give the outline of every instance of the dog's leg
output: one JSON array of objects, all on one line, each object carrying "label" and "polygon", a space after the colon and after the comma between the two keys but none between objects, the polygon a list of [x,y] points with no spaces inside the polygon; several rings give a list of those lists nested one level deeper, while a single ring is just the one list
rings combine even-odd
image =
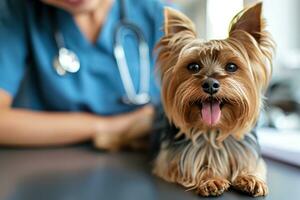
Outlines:
[{"label": "dog's leg", "polygon": [[154,167],[152,172],[159,177],[169,182],[177,182],[177,179],[179,175],[178,155],[175,156],[173,160],[170,160],[169,157],[173,153],[166,149],[162,149],[158,154],[155,160]]},{"label": "dog's leg", "polygon": [[224,193],[230,186],[230,182],[225,178],[217,176],[212,176],[208,171],[204,172],[203,173],[203,174],[198,176],[199,178],[194,179],[190,178],[186,178],[181,176],[177,169],[178,165],[176,164],[170,164],[168,168],[166,168],[162,169],[162,166],[156,166],[154,169],[154,174],[155,174],[160,177],[169,182],[172,182],[180,184],[189,189],[195,189],[196,193],[202,196],[218,196]]},{"label": "dog's leg", "polygon": [[[226,179],[226,175],[223,176],[219,175],[214,175],[217,173],[212,173],[212,171],[208,169],[201,169],[203,170],[193,172],[191,167],[185,168],[182,172],[180,169],[180,154],[171,151],[167,149],[162,149],[159,153],[155,162],[153,173],[169,182],[177,183],[182,185],[187,188],[195,190],[197,194],[204,196],[218,196],[227,190],[230,186],[230,181]],[[190,162],[188,159],[187,161],[189,164]]]},{"label": "dog's leg", "polygon": [[[255,170],[244,170],[238,174],[238,176],[232,181],[232,185],[235,189],[256,197],[259,196],[263,196],[267,195],[268,192],[268,188],[266,182],[266,166],[263,159],[261,157],[260,159]],[[257,161],[252,161],[255,162]]]}]

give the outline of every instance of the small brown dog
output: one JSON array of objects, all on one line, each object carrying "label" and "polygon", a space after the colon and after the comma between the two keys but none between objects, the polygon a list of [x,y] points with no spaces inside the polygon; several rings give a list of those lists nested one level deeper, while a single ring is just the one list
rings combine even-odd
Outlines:
[{"label": "small brown dog", "polygon": [[197,38],[194,25],[190,19],[180,12],[170,8],[165,8],[165,20],[164,29],[165,35],[158,44],[158,66],[161,74],[162,90],[162,102],[165,113],[170,123],[176,127],[165,131],[161,139],[160,148],[155,161],[154,173],[167,181],[178,183],[187,188],[194,189],[199,195],[210,196],[220,195],[231,186],[236,189],[254,196],[260,196],[268,194],[268,188],[266,184],[266,169],[263,159],[261,158],[254,128],[260,112],[263,106],[263,94],[269,82],[272,70],[271,63],[275,45],[270,35],[265,29],[265,22],[261,15],[262,9],[262,2],[249,8],[243,10],[232,19],[228,38],[223,40],[213,40],[205,42]]}]

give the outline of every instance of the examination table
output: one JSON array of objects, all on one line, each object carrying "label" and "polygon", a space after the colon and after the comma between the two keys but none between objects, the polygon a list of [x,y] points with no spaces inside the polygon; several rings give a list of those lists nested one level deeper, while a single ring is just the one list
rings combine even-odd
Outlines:
[{"label": "examination table", "polygon": [[[175,184],[168,183],[152,175],[151,174],[151,161],[147,155],[143,153],[126,152],[116,153],[107,153],[93,149],[90,144],[86,144],[77,146],[58,148],[34,149],[26,149],[4,148],[0,148],[0,200],[158,200],[197,200],[204,199],[208,200],[213,199],[234,200],[255,199],[239,193],[235,191],[229,191],[220,197],[214,198],[205,198],[197,196],[191,191],[185,191],[185,189]],[[266,158],[268,169],[268,181],[270,193],[265,199],[272,200],[292,199],[295,200],[300,199],[300,168],[299,168]]]}]

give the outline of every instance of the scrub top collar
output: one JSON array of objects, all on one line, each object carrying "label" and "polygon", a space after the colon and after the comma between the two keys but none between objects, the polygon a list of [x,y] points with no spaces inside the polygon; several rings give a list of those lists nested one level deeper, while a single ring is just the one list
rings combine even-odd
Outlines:
[{"label": "scrub top collar", "polygon": [[112,44],[113,44],[113,33],[116,25],[119,19],[120,7],[118,1],[115,1],[112,6],[108,12],[107,16],[98,34],[96,42],[94,44],[88,40],[84,34],[81,31],[74,20],[72,15],[66,11],[59,9],[55,9],[56,15],[56,23],[58,23],[58,27],[63,34],[67,49],[73,47],[69,44],[76,45],[74,49],[82,49],[87,50],[91,48],[100,48],[113,54]]}]

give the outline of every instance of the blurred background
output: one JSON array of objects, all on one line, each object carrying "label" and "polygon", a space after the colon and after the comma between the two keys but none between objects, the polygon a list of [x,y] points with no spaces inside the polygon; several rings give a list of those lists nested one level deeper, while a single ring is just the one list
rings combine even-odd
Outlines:
[{"label": "blurred background", "polygon": [[[199,197],[187,192],[182,188],[175,185],[169,184],[154,177],[150,173],[150,163],[143,153],[135,154],[129,152],[102,154],[84,145],[76,148],[54,148],[35,150],[37,149],[0,149],[0,200],[33,200],[100,199],[139,199],[142,194],[143,200],[152,199],[199,199]],[[271,192],[267,199],[292,199],[299,195],[300,181],[299,169],[300,165],[300,88],[300,29],[300,0],[263,0],[263,14],[267,21],[267,28],[272,34],[277,45],[276,54],[273,65],[273,77],[269,88],[266,94],[266,105],[258,124],[257,133],[263,156],[272,158],[266,160],[268,168],[268,180]],[[254,4],[257,0],[159,0],[165,3],[175,5],[195,22],[200,39],[223,39],[227,37],[229,24],[234,15],[246,6]],[[244,199],[248,198],[237,194],[226,193],[221,199]],[[271,161],[274,159],[290,164],[286,166],[280,162]]]},{"label": "blurred background", "polygon": [[[261,113],[261,118],[258,125],[258,135],[262,146],[262,150],[265,155],[289,162],[300,166],[300,97],[300,62],[300,25],[299,21],[300,15],[300,1],[296,0],[263,0],[263,15],[267,21],[267,28],[272,34],[277,45],[276,54],[274,61],[272,82],[266,95],[267,97],[265,110]],[[206,39],[223,39],[227,37],[229,24],[234,15],[246,6],[253,4],[258,1],[254,0],[176,0],[170,1],[165,0],[166,3],[173,3],[195,22],[198,30],[199,37]]]},{"label": "blurred background", "polygon": [[[76,148],[70,147],[42,149],[17,149],[3,148],[0,152],[0,199],[18,200],[53,199],[59,200],[72,199],[101,199],[105,196],[109,199],[136,199],[143,195],[143,200],[152,199],[199,199],[199,197],[187,192],[182,188],[165,182],[152,176],[149,161],[143,153],[135,154],[128,152],[104,154],[84,145]],[[287,199],[299,196],[300,176],[299,172],[300,162],[300,88],[300,29],[300,0],[263,0],[263,14],[267,21],[267,28],[272,34],[277,45],[276,54],[273,65],[273,77],[267,95],[265,108],[262,112],[258,125],[257,132],[263,155],[272,159],[266,159],[268,170],[268,177],[271,194],[265,199]],[[173,4],[191,18],[195,23],[200,37],[207,40],[212,39],[223,39],[227,37],[229,24],[234,15],[246,6],[254,4],[257,0],[159,0],[165,3]],[[236,193],[232,194],[226,193],[221,199],[244,199],[248,198]],[[284,161],[287,165],[272,160]]]}]

